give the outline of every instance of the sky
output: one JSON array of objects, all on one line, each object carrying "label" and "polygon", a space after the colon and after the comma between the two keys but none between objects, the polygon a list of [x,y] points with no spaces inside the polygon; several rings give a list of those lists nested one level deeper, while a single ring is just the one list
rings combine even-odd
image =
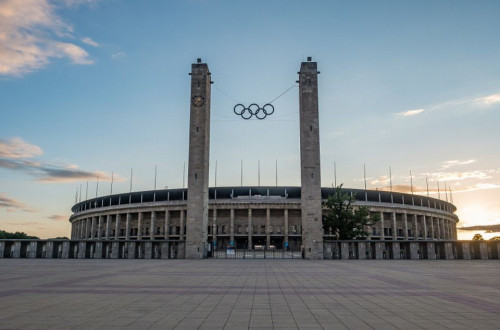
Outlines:
[{"label": "sky", "polygon": [[[389,167],[394,190],[427,194],[437,198],[454,200],[461,227],[481,226],[480,230],[459,231],[459,238],[467,239],[500,223],[500,42],[500,1],[234,1],[198,0],[149,1],[115,0],[0,0],[0,230],[25,232],[43,238],[69,236],[71,208],[76,199],[109,195],[113,177],[113,193],[129,192],[131,181],[133,191],[152,190],[156,183],[157,188],[182,188],[184,165],[187,161],[191,64],[201,57],[212,72],[210,186],[241,185],[241,163],[243,163],[243,185],[258,185],[260,161],[260,185],[276,185],[276,162],[278,185],[300,186],[299,129],[297,71],[309,55],[318,63],[322,185],[330,188],[334,182],[334,163],[337,183],[350,188],[363,188],[365,165],[367,189],[390,189]],[[288,91],[273,102],[276,111],[264,120],[244,120],[232,113],[235,103],[264,105],[284,92]],[[494,232],[484,237],[500,235]]]}]

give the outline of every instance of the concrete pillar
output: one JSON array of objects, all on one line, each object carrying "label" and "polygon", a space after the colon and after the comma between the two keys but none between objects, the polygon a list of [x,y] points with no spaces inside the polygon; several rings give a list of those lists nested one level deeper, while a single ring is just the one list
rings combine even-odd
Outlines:
[{"label": "concrete pillar", "polygon": [[248,249],[253,249],[252,237],[253,233],[252,216],[252,210],[250,207],[248,210],[248,225],[249,229],[248,236]]},{"label": "concrete pillar", "polygon": [[140,212],[138,214],[138,225],[137,240],[141,240],[142,238],[142,234],[143,218],[143,214],[144,213]]},{"label": "concrete pillar", "polygon": [[102,259],[103,251],[103,245],[102,241],[99,241],[95,243],[94,258],[97,259]]},{"label": "concrete pillar", "polygon": [[442,229],[440,225],[440,218],[436,218],[436,227],[437,237],[435,237],[439,240],[442,239]]},{"label": "concrete pillar", "polygon": [[418,225],[418,218],[417,214],[414,214],[413,217],[413,229],[414,235],[413,233],[414,240],[418,240],[418,234],[419,230]]},{"label": "concrete pillar", "polygon": [[462,256],[464,260],[470,260],[471,258],[471,254],[470,243],[466,242],[461,242],[457,244],[461,244],[462,252]]},{"label": "concrete pillar", "polygon": [[5,241],[0,241],[0,259],[3,258],[4,258],[5,250]]},{"label": "concrete pillar", "polygon": [[270,218],[270,210],[268,207],[266,210],[266,248],[269,249],[270,247],[271,242],[270,237],[270,227],[271,223]]},{"label": "concrete pillar", "polygon": [[381,219],[380,222],[380,240],[385,240],[384,225],[384,212],[381,211],[380,214]]},{"label": "concrete pillar", "polygon": [[413,243],[410,243],[410,259],[413,260],[418,260],[419,258],[418,252],[419,250],[419,243],[415,242],[411,242]]},{"label": "concrete pillar", "polygon": [[302,241],[306,259],[323,259],[323,254],[322,203],[321,192],[320,144],[319,135],[318,95],[317,62],[311,62],[309,57],[308,62],[302,62],[299,74],[299,97],[300,131],[301,179],[301,207]]},{"label": "concrete pillar", "polygon": [[128,254],[128,259],[135,259],[136,257],[135,253],[136,247],[136,242],[132,241],[131,241],[127,243],[127,247],[128,251],[127,256]]},{"label": "concrete pillar", "polygon": [[209,169],[210,125],[211,81],[211,74],[206,63],[201,63],[201,59],[196,63],[192,64],[191,77],[191,102],[190,113],[189,146],[188,187],[187,215],[186,224],[187,228],[185,250],[185,257],[189,259],[195,259],[204,258],[206,254],[208,215],[208,193]]},{"label": "concrete pillar", "polygon": [[100,240],[102,236],[102,230],[103,220],[103,216],[99,216],[98,225],[97,239]]},{"label": "concrete pillar", "polygon": [[[165,214],[164,231],[164,235],[166,240],[169,240],[170,238],[169,232],[170,228],[170,212],[169,210],[165,210]],[[162,248],[162,256],[164,255],[163,250]],[[166,254],[168,254],[167,252]]]},{"label": "concrete pillar", "polygon": [[394,212],[393,211],[391,216],[392,218],[392,238],[393,240],[397,240],[398,232],[396,217],[396,213]]},{"label": "concrete pillar", "polygon": [[400,254],[401,250],[400,247],[400,243],[398,242],[393,242],[392,245],[392,252],[393,258],[394,260],[398,260],[401,259]]},{"label": "concrete pillar", "polygon": [[184,210],[181,210],[180,213],[180,236],[179,240],[185,240],[185,234],[186,236],[185,229],[185,215]]},{"label": "concrete pillar", "polygon": [[64,241],[63,244],[61,258],[64,259],[68,259],[69,257],[70,246],[70,242],[68,241]]},{"label": "concrete pillar", "polygon": [[488,253],[487,242],[479,242],[479,257],[481,260],[485,260],[488,259]]},{"label": "concrete pillar", "polygon": [[169,259],[169,243],[167,242],[162,242],[161,245],[161,259]]},{"label": "concrete pillar", "polygon": [[358,255],[358,259],[362,260],[366,259],[366,243],[362,242],[358,242],[354,243],[357,244]]},{"label": "concrete pillar", "polygon": [[217,239],[218,241],[217,234],[217,210],[214,206],[213,210],[213,214],[212,231],[212,237],[214,251],[217,247]]},{"label": "concrete pillar", "polygon": [[284,227],[285,248],[287,248],[289,243],[289,232],[288,215],[288,209],[285,208],[284,211]]},{"label": "concrete pillar", "polygon": [[[47,259],[51,259],[53,258],[54,250],[54,242],[52,241],[47,241],[45,245],[45,258]],[[0,259],[2,256],[0,252],[0,254]]]},{"label": "concrete pillar", "polygon": [[37,258],[37,253],[38,243],[37,241],[33,241],[29,243],[29,253],[28,258],[33,259]]},{"label": "concrete pillar", "polygon": [[148,241],[144,243],[144,258],[147,259],[152,259],[153,253],[153,243],[152,241]]},{"label": "concrete pillar", "polygon": [[112,216],[108,214],[106,218],[106,222],[105,239],[108,240],[109,240],[110,236],[111,226],[111,222]]},{"label": "concrete pillar", "polygon": [[96,222],[96,217],[92,217],[91,224],[91,236],[90,236],[93,241],[96,237],[95,238]]},{"label": "concrete pillar", "polygon": [[232,207],[230,210],[230,243],[233,247],[235,245],[234,240],[235,240],[234,235],[234,228],[235,224],[234,223],[235,219],[234,218],[234,210]]},{"label": "concrete pillar", "polygon": [[151,212],[150,230],[150,240],[154,240],[155,239],[156,229],[156,212],[154,211]]},{"label": "concrete pillar", "polygon": [[84,219],[81,219],[79,220],[80,226],[79,239],[84,239],[85,231]]},{"label": "concrete pillar", "polygon": [[422,239],[427,240],[428,231],[427,226],[427,220],[425,215],[422,216],[423,221],[424,237],[424,238]]},{"label": "concrete pillar", "polygon": [[448,260],[452,260],[454,259],[453,250],[453,246],[451,242],[445,242],[444,245],[444,249],[445,259]]},{"label": "concrete pillar", "polygon": [[[116,216],[115,233],[115,240],[119,240],[120,238],[120,231],[122,226],[121,222],[122,218],[121,214],[118,213]],[[118,256],[118,252],[116,252],[117,258]]]},{"label": "concrete pillar", "polygon": [[128,240],[130,239],[130,235],[131,221],[131,214],[128,212],[127,211],[126,218],[125,239]]},{"label": "concrete pillar", "polygon": [[80,259],[85,259],[86,257],[86,247],[87,243],[85,241],[81,241],[80,243],[79,241],[78,254],[77,258]]},{"label": "concrete pillar", "polygon": [[436,259],[435,244],[434,242],[427,242],[427,259],[431,260],[435,260]]},{"label": "concrete pillar", "polygon": [[116,241],[112,243],[112,244],[111,259],[118,259],[119,255],[119,244],[121,244],[117,241]]},{"label": "concrete pillar", "polygon": [[377,242],[375,244],[375,259],[379,260],[380,259],[384,259],[385,243],[381,243]]},{"label": "concrete pillar", "polygon": [[349,260],[349,244],[344,242],[342,242],[341,244],[340,242],[341,254],[341,259],[344,260]]},{"label": "concrete pillar", "polygon": [[409,239],[408,230],[408,220],[407,213],[405,212],[403,213],[404,229],[404,239],[407,240]]},{"label": "concrete pillar", "polygon": [[430,221],[430,225],[431,239],[435,239],[436,238],[436,234],[434,224],[434,219],[433,217],[429,217]]}]

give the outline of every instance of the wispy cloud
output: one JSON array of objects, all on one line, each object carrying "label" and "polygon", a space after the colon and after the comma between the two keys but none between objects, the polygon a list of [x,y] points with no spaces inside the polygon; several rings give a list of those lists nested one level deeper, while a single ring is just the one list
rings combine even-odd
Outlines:
[{"label": "wispy cloud", "polygon": [[3,209],[9,212],[16,211],[34,212],[37,211],[33,209],[28,207],[22,202],[18,200],[9,197],[4,193],[0,192],[0,209]]},{"label": "wispy cloud", "polygon": [[66,221],[70,218],[68,216],[60,215],[52,215],[48,217],[50,219],[56,221]]},{"label": "wispy cloud", "polygon": [[0,75],[11,76],[20,76],[46,66],[54,58],[68,58],[73,64],[89,64],[93,63],[86,51],[72,42],[74,38],[72,27],[61,19],[56,13],[56,5],[73,5],[81,3],[88,3],[93,1],[63,0],[56,1],[42,0],[2,0],[0,4]]},{"label": "wispy cloud", "polygon": [[394,114],[397,116],[404,116],[402,117],[410,116],[414,116],[420,114],[426,110],[422,108],[419,109],[409,110],[397,113]]},{"label": "wispy cloud", "polygon": [[431,175],[435,180],[444,181],[461,181],[469,179],[489,179],[493,177],[493,175],[498,174],[499,170],[490,169],[492,170],[478,170],[470,171],[440,172],[432,173]]},{"label": "wispy cloud", "polygon": [[441,169],[447,169],[455,166],[462,165],[466,165],[471,164],[476,162],[476,160],[472,159],[468,159],[470,160],[451,160],[443,162],[441,166]]},{"label": "wispy cloud", "polygon": [[[49,183],[56,182],[71,182],[98,178],[103,181],[111,181],[111,175],[101,171],[87,171],[79,169],[78,165],[68,164],[57,164],[31,159],[42,154],[42,149],[38,146],[26,142],[19,138],[12,138],[10,139],[0,139],[0,167],[12,170],[20,171],[31,175],[37,178],[36,181]],[[114,181],[124,181],[125,179],[115,174]]]},{"label": "wispy cloud", "polygon": [[89,37],[86,37],[82,39],[82,42],[88,45],[95,47],[99,47],[99,43],[98,43]]},{"label": "wispy cloud", "polygon": [[456,229],[468,231],[473,231],[482,230],[494,232],[500,232],[500,224],[494,224],[490,225],[476,225],[474,226],[460,227]]},{"label": "wispy cloud", "polygon": [[474,99],[474,102],[478,104],[483,105],[487,107],[491,106],[495,104],[500,103],[500,93],[498,94],[494,94],[487,96]]},{"label": "wispy cloud", "polygon": [[122,52],[118,52],[114,53],[110,56],[114,59],[116,59],[126,56],[126,53]]},{"label": "wispy cloud", "polygon": [[0,139],[0,158],[8,158],[12,159],[27,158],[31,158],[42,154],[41,148],[35,145],[28,143],[24,141],[18,137],[7,139]]}]

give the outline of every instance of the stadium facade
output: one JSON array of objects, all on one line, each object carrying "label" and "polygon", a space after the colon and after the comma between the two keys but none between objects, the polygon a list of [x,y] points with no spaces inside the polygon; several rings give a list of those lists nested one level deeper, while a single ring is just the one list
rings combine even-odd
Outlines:
[{"label": "stadium facade", "polygon": [[[309,59],[299,67],[299,89],[301,185],[297,187],[208,187],[209,170],[211,75],[207,64],[199,60],[192,65],[189,140],[188,188],[134,192],[98,197],[76,203],[71,209],[71,240],[0,240],[0,258],[92,258],[131,259],[140,258],[153,259],[222,257],[247,258],[364,259],[500,259],[500,242],[485,242],[457,241],[457,222],[456,207],[451,203],[426,196],[387,191],[351,189],[342,188],[355,199],[354,207],[367,206],[371,215],[380,214],[381,221],[364,229],[371,234],[367,239],[346,241],[337,240],[336,233],[322,227],[323,201],[334,192],[334,188],[322,188],[320,160],[317,63]],[[252,113],[259,118],[263,114]]]},{"label": "stadium facade", "polygon": [[[183,255],[187,258],[203,258],[210,251],[231,247],[237,249],[301,249],[306,259],[323,259],[325,246],[322,241],[334,239],[336,234],[322,228],[322,201],[333,192],[333,188],[321,188],[318,101],[318,76],[317,63],[308,58],[307,62],[302,62],[299,73],[300,141],[301,187],[234,187],[208,188],[210,128],[211,74],[206,63],[202,63],[200,59],[192,65],[189,140],[188,188],[137,192],[101,197],[81,202],[73,206],[70,221],[72,225],[71,239],[102,240],[127,240],[174,241],[183,242]],[[369,240],[457,240],[456,227],[459,218],[453,213],[457,210],[451,203],[427,197],[392,192],[346,189],[356,200],[356,205],[368,206],[371,214],[378,213],[382,220],[366,230],[371,233]]]}]

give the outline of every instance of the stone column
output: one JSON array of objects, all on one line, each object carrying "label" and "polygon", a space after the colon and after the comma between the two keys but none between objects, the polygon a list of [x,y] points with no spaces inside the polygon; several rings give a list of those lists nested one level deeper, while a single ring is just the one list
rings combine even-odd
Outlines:
[{"label": "stone column", "polygon": [[235,240],[234,235],[234,225],[235,227],[234,220],[235,222],[234,215],[234,210],[232,207],[230,210],[230,244],[235,245],[234,240]]},{"label": "stone column", "polygon": [[201,63],[201,59],[198,59],[197,63],[192,64],[191,77],[191,102],[190,111],[189,144],[188,181],[188,194],[187,207],[185,257],[189,259],[197,259],[204,258],[206,252],[208,217],[208,193],[209,169],[210,125],[211,83],[211,74],[206,63]]},{"label": "stone column", "polygon": [[396,213],[394,212],[392,212],[392,221],[393,233],[392,238],[393,240],[397,240],[398,234],[397,222],[396,217]]},{"label": "stone column", "polygon": [[405,212],[403,213],[404,221],[404,239],[407,240],[409,239],[408,230],[408,222],[407,213]]},{"label": "stone column", "polygon": [[413,215],[414,220],[413,224],[414,232],[414,240],[418,240],[419,229],[418,226],[418,215],[416,214]]},{"label": "stone column", "polygon": [[423,236],[424,234],[424,240],[427,240],[428,231],[427,230],[427,223],[425,213],[422,217],[423,221],[423,227],[424,231]]},{"label": "stone column", "polygon": [[289,232],[288,215],[288,210],[286,207],[284,210],[284,227],[285,243],[285,247],[288,247],[289,239]]},{"label": "stone column", "polygon": [[179,240],[184,240],[185,238],[185,234],[186,234],[184,230],[185,225],[185,221],[184,210],[181,210],[180,213],[180,235]]},{"label": "stone column", "polygon": [[434,222],[434,218],[432,217],[430,217],[430,225],[431,239],[434,239],[435,237]]},{"label": "stone column", "polygon": [[137,240],[141,240],[142,238],[142,230],[143,214],[144,213],[140,212],[138,214],[138,225]]},{"label": "stone column", "polygon": [[128,240],[130,239],[130,232],[131,218],[131,214],[128,212],[127,211],[126,218],[125,239]]},{"label": "stone column", "polygon": [[95,233],[96,221],[96,217],[92,217],[91,228],[91,239],[94,240],[95,238]]},{"label": "stone column", "polygon": [[90,218],[86,218],[85,225],[85,239],[87,239],[91,236],[89,235],[90,229],[90,220],[91,220]]},{"label": "stone column", "polygon": [[99,216],[98,225],[97,239],[100,240],[102,235],[102,228],[103,216]]},{"label": "stone column", "polygon": [[248,210],[248,225],[249,229],[248,236],[248,249],[253,249],[252,238],[253,233],[252,216],[252,210],[250,207]]},{"label": "stone column", "polygon": [[213,215],[212,230],[212,238],[214,247],[214,251],[217,247],[217,240],[218,242],[217,235],[217,210],[214,205],[213,211]]},{"label": "stone column", "polygon": [[380,214],[381,219],[380,222],[380,240],[384,240],[385,239],[384,226],[384,212],[381,211]]},{"label": "stone column", "polygon": [[111,228],[111,218],[112,216],[108,214],[107,216],[106,223],[105,239],[108,240],[109,240]]},{"label": "stone column", "polygon": [[156,229],[156,212],[154,211],[151,212],[150,230],[150,240],[154,240],[155,239]]},{"label": "stone column", "polygon": [[269,249],[270,247],[271,242],[270,237],[270,210],[268,207],[266,210],[266,248]]},{"label": "stone column", "polygon": [[317,63],[308,58],[308,62],[302,62],[299,74],[299,94],[300,134],[301,184],[301,213],[302,235],[302,242],[306,259],[323,259],[323,239],[322,216],[321,181],[320,152],[320,145],[319,132]]},{"label": "stone column", "polygon": [[121,214],[117,214],[116,216],[115,235],[115,240],[119,240],[121,228]]},{"label": "stone column", "polygon": [[440,218],[436,218],[435,223],[436,221],[437,233],[437,237],[436,237],[439,241],[442,238],[441,235],[442,234],[441,229],[440,222]]},{"label": "stone column", "polygon": [[80,224],[80,233],[79,237],[80,239],[84,239],[84,234],[85,230],[84,219],[80,219],[82,220],[79,220]]},{"label": "stone column", "polygon": [[[166,240],[170,239],[169,231],[170,229],[170,212],[169,210],[165,210],[165,214],[164,231],[164,235]],[[163,252],[162,253],[163,255]]]}]

